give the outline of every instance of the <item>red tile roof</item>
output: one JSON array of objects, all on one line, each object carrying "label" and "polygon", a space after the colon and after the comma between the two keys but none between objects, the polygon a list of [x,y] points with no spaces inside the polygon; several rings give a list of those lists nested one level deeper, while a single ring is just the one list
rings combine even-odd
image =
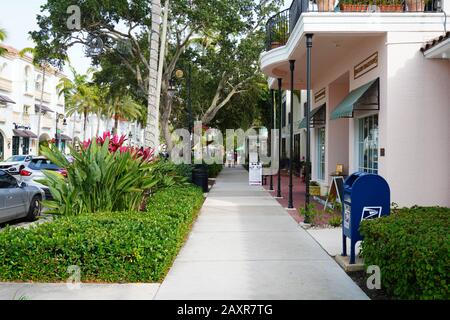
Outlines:
[{"label": "red tile roof", "polygon": [[448,32],[446,32],[446,34],[432,40],[426,43],[421,49],[422,52],[424,52],[441,43],[446,40],[450,38],[450,31]]}]

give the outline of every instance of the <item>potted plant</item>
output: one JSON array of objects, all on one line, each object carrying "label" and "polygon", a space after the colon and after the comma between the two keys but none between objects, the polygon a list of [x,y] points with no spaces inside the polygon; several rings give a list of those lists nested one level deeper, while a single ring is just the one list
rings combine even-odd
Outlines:
[{"label": "potted plant", "polygon": [[340,2],[340,10],[344,12],[364,12],[368,10],[368,7],[369,1],[365,0],[344,0]]},{"label": "potted plant", "polygon": [[318,11],[321,12],[330,12],[334,11],[334,4],[335,0],[317,0]]},{"label": "potted plant", "polygon": [[424,12],[425,6],[426,2],[427,4],[429,0],[428,1],[422,0],[406,0],[406,3],[407,11],[412,12]]},{"label": "potted plant", "polygon": [[382,12],[402,12],[403,10],[403,5],[401,0],[382,0],[380,6],[379,5],[381,13]]},{"label": "potted plant", "polygon": [[320,196],[320,186],[318,182],[314,181],[310,181],[309,187],[309,191],[310,195],[315,196]]},{"label": "potted plant", "polygon": [[344,0],[340,1],[340,11],[347,12],[352,12],[353,10],[353,4],[354,0]]},{"label": "potted plant", "polygon": [[284,17],[280,17],[272,26],[270,42],[270,45],[271,49],[272,49],[285,45],[289,36],[288,23],[287,19]]},{"label": "potted plant", "polygon": [[371,1],[355,1],[357,2],[353,4],[353,11],[358,12],[366,12]]}]

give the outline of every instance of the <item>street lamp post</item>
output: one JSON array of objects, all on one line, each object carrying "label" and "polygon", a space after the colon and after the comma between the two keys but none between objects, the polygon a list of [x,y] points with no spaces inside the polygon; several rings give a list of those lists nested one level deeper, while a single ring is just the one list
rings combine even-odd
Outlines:
[{"label": "street lamp post", "polygon": [[[305,209],[307,213],[309,209],[310,197],[309,191],[311,175],[310,152],[310,118],[311,96],[311,56],[312,40],[313,34],[306,34],[307,59],[307,77],[306,81],[307,85],[307,95],[306,118],[307,139],[306,144],[306,181],[305,204]],[[304,221],[305,223],[309,223],[309,215],[307,214]]]},{"label": "street lamp post", "polygon": [[290,60],[290,79],[291,83],[290,92],[290,111],[289,115],[290,133],[289,145],[290,149],[289,160],[289,189],[288,206],[289,210],[294,208],[293,203],[293,171],[292,173],[293,167],[293,138],[294,140],[293,131],[293,115],[294,105],[293,100],[294,94],[293,96],[294,84],[294,78],[295,60]]},{"label": "street lamp post", "polygon": [[[282,79],[278,77],[278,94],[279,124],[279,136],[278,153],[278,157],[279,163],[280,165],[281,157],[281,152],[282,134],[281,136],[282,128],[282,110],[281,112],[282,106]],[[281,165],[278,169],[277,193],[277,197],[281,199]]]},{"label": "street lamp post", "polygon": [[55,139],[55,144],[58,149],[59,147],[59,138],[58,140],[59,135],[58,130],[58,126],[59,120],[63,120],[63,125],[67,125],[66,120],[64,117],[64,114],[62,114],[56,113],[56,122]]}]

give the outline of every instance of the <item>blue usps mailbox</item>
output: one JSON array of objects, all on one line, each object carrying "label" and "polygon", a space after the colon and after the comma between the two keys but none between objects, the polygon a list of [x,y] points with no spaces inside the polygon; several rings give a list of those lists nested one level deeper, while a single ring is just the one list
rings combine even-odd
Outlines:
[{"label": "blue usps mailbox", "polygon": [[362,172],[356,172],[351,175],[345,180],[344,187],[344,196],[342,210],[343,238],[343,256],[347,255],[347,245],[346,238],[351,238],[351,247],[350,264],[355,264],[355,248],[356,242],[363,239],[359,231],[361,221],[369,219],[373,219],[390,214],[390,189],[388,183],[379,175]]}]

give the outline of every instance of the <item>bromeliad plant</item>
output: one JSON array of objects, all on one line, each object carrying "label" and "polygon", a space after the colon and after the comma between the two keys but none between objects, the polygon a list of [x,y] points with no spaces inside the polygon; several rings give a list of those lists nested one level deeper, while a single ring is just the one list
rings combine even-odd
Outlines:
[{"label": "bromeliad plant", "polygon": [[49,187],[54,199],[49,201],[44,201],[44,205],[49,208],[51,213],[67,215],[77,215],[83,213],[108,212],[138,210],[145,197],[159,181],[152,172],[153,149],[138,149],[124,147],[125,137],[111,136],[107,133],[93,141],[85,142],[79,152],[71,148],[72,164],[67,160],[64,154],[55,148],[42,148],[42,154],[57,165],[68,170],[66,179],[58,173],[50,171],[45,172],[46,179],[40,181]]}]

